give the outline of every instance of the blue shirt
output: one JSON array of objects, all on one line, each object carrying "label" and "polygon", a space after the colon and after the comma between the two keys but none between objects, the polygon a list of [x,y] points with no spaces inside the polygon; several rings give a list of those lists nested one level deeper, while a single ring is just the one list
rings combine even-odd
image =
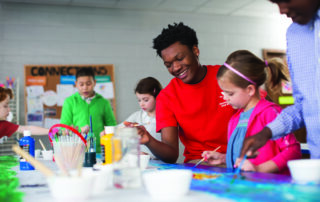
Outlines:
[{"label": "blue shirt", "polygon": [[320,9],[319,9],[313,19],[308,24],[302,25],[295,23],[291,24],[287,31],[287,54],[289,70],[291,76],[293,89],[293,94],[295,102],[293,106],[286,107],[274,121],[267,125],[272,131],[272,139],[276,139],[305,126],[307,130],[307,141],[311,154],[311,158],[320,158]]},{"label": "blue shirt", "polygon": [[233,168],[234,165],[237,159],[238,158],[239,158],[243,143],[244,140],[246,135],[249,119],[253,111],[254,107],[247,111],[240,114],[239,122],[233,132],[228,141],[226,157],[226,160],[227,168]]}]

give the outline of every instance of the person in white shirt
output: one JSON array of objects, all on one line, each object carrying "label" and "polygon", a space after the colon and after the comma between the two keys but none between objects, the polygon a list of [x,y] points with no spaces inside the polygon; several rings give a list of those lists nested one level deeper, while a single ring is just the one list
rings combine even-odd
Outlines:
[{"label": "person in white shirt", "polygon": [[[134,91],[138,100],[141,109],[131,114],[124,122],[119,125],[122,126],[135,126],[144,127],[151,136],[161,142],[161,133],[156,133],[156,98],[159,93],[162,89],[160,82],[156,79],[152,77],[148,77],[140,80],[137,85]],[[146,153],[151,155],[151,158],[154,158],[154,156],[147,146],[141,144],[141,152]]]}]

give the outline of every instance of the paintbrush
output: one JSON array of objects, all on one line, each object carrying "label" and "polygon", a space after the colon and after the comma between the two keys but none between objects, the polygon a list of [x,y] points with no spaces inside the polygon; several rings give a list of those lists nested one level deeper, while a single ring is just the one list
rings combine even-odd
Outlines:
[{"label": "paintbrush", "polygon": [[148,121],[148,123],[138,124],[139,123],[134,123],[133,125],[134,127],[141,126],[145,126],[151,123],[149,123]]},{"label": "paintbrush", "polygon": [[46,149],[44,145],[41,140],[40,138],[39,141],[39,142],[44,151],[46,151]]},{"label": "paintbrush", "polygon": [[55,175],[53,171],[45,166],[45,165],[38,161],[32,156],[28,153],[22,149],[17,145],[13,145],[12,148],[13,151],[18,154],[26,160],[33,166],[41,172],[47,177],[50,177]]},{"label": "paintbrush", "polygon": [[[201,164],[206,158],[207,157],[203,157],[201,160],[196,163],[193,167],[194,168]],[[212,151],[215,152],[222,146],[217,147],[215,150]]]},{"label": "paintbrush", "polygon": [[243,165],[243,164],[247,158],[247,154],[246,156],[245,154],[239,165],[236,169],[233,176],[231,183],[231,185],[238,176],[240,174],[241,168]]}]

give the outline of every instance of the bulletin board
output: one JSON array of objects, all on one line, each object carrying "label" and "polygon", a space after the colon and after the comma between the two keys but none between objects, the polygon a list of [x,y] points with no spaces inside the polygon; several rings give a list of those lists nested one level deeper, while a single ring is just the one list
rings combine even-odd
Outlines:
[{"label": "bulletin board", "polygon": [[110,101],[110,103],[113,109],[114,115],[116,115],[115,83],[114,72],[114,64],[100,64],[98,65],[25,65],[24,68],[25,82],[24,89],[25,93],[24,97],[25,111],[25,119],[27,124],[32,125],[36,125],[48,128],[53,125],[60,122],[60,118],[64,99],[77,91],[74,85],[75,77],[77,71],[82,68],[92,68],[95,74],[96,84],[95,91]]}]

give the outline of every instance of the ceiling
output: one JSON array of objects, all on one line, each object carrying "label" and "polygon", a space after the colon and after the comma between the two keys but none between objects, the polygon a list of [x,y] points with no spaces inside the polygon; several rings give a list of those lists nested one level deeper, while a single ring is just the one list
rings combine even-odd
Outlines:
[{"label": "ceiling", "polygon": [[0,2],[17,3],[24,3],[48,5],[77,6],[93,7],[102,8],[121,9],[140,10],[158,12],[156,11],[165,12],[173,12],[177,13],[181,12],[185,13],[204,14],[236,16],[272,17],[279,17],[278,9],[276,4],[273,4],[267,0],[0,0]]}]

